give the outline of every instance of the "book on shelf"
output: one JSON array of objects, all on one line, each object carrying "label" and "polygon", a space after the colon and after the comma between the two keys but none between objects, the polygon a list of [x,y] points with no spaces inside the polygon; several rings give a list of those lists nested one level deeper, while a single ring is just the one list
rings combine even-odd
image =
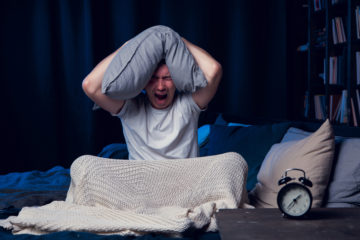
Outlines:
[{"label": "book on shelf", "polygon": [[329,119],[332,121],[334,121],[338,111],[339,111],[341,96],[340,94],[334,94],[329,96]]},{"label": "book on shelf", "polygon": [[358,125],[357,116],[354,104],[353,98],[350,99],[351,103],[351,112],[353,119],[353,124],[356,128]]},{"label": "book on shelf", "polygon": [[340,31],[341,38],[340,36],[341,39],[341,42],[346,42],[346,36],[344,24],[342,18],[338,17],[336,18],[339,23],[338,22]]},{"label": "book on shelf", "polygon": [[319,11],[323,9],[325,5],[324,4],[324,0],[314,0],[314,9],[315,11]]},{"label": "book on shelf", "polygon": [[336,44],[342,43],[346,42],[346,37],[344,25],[341,17],[337,17],[333,18],[331,22],[332,22],[332,29],[333,43]]},{"label": "book on shelf", "polygon": [[357,101],[358,109],[359,115],[360,113],[360,98],[359,89],[356,89],[355,93],[356,95]]},{"label": "book on shelf", "polygon": [[326,114],[325,99],[325,95],[314,95],[315,119],[320,120],[325,120],[326,118]]},{"label": "book on shelf", "polygon": [[[340,55],[342,56],[333,56],[329,57],[329,84],[332,85],[342,85],[344,84],[345,70],[345,60],[344,56]],[[324,84],[326,84],[325,77],[324,79]]]},{"label": "book on shelf", "polygon": [[340,102],[339,109],[336,116],[335,120],[339,122],[340,123],[348,123],[348,118],[347,95],[347,90],[343,90]]},{"label": "book on shelf", "polygon": [[333,42],[334,44],[338,44],[337,32],[336,28],[335,19],[332,19],[332,32]]}]

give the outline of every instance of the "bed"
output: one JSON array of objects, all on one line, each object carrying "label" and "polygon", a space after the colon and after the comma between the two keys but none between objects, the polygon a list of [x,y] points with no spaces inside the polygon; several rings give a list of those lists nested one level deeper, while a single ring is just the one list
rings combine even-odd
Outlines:
[{"label": "bed", "polygon": [[[69,188],[71,178],[69,170],[60,166],[56,166],[46,171],[34,171],[19,173],[11,173],[3,175],[0,175],[0,208],[0,218],[4,219],[10,216],[17,215],[23,206],[41,206],[57,200],[65,200],[67,192]],[[53,233],[42,235],[32,235],[28,234],[14,235],[10,232],[0,227],[0,239],[173,239],[173,238],[156,234],[148,234],[138,237],[134,237],[130,236],[126,237],[117,235],[100,235],[84,232],[66,231]],[[208,233],[192,233],[191,237],[184,234],[183,239],[220,239],[218,232],[210,232]]]},{"label": "bed", "polygon": [[[200,117],[198,136],[198,140],[201,156],[209,156],[231,151],[241,153],[248,165],[248,175],[246,188],[252,201],[251,195],[261,176],[261,168],[268,156],[274,145],[286,146],[285,141],[299,141],[297,137],[305,138],[321,126],[322,122],[299,122],[264,120],[249,120],[224,114],[204,112]],[[41,206],[57,200],[64,200],[70,185],[70,171],[60,166],[56,166],[44,172],[36,171],[0,175],[0,218],[4,219],[12,215],[17,215],[23,206]],[[360,207],[360,194],[357,189],[360,183],[358,178],[360,169],[360,129],[346,126],[334,126],[335,141],[334,160],[328,163],[330,169],[326,174],[328,180],[325,189],[321,190],[321,201],[317,207]],[[100,235],[77,231],[59,232],[39,236],[33,235],[12,235],[11,231],[0,228],[0,239],[114,239],[173,239],[173,238],[157,234],[148,234],[136,237],[124,237],[117,235]],[[124,159],[128,155],[125,143],[116,143],[105,147],[98,155],[107,158],[117,158]],[[220,234],[216,232],[199,232],[184,233],[182,239],[220,239]],[[349,140],[352,145],[343,145]],[[343,176],[354,176],[351,178]]]}]

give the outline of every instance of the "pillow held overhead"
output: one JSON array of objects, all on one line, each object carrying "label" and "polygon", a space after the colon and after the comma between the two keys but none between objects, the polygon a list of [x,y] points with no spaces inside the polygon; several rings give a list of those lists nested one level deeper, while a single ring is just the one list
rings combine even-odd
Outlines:
[{"label": "pillow held overhead", "polygon": [[174,31],[168,27],[158,25],[145,30],[127,42],[117,53],[105,72],[102,84],[102,92],[112,98],[124,100],[132,98],[138,95],[145,87],[152,75],[161,59],[165,59],[166,64],[168,67],[172,78],[176,87],[179,91],[189,92],[193,92],[202,87],[206,86],[207,82],[203,73],[196,63],[193,57],[179,35]]}]

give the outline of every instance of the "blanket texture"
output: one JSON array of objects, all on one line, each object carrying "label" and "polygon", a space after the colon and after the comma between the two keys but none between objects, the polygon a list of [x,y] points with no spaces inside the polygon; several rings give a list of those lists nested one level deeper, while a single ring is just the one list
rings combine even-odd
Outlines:
[{"label": "blanket texture", "polygon": [[218,209],[228,208],[247,207],[247,194],[246,189],[247,165],[244,159],[237,153],[226,153],[219,155],[187,159],[141,161],[143,160],[122,161],[86,155],[78,158],[71,166],[71,183],[65,201],[56,201],[40,207],[24,207],[19,214],[0,221],[0,226],[19,234],[25,233],[42,234],[59,231],[81,231],[104,234],[139,235],[150,233],[158,233],[168,235],[178,235],[192,229],[199,229],[207,231],[217,231],[215,214]]}]

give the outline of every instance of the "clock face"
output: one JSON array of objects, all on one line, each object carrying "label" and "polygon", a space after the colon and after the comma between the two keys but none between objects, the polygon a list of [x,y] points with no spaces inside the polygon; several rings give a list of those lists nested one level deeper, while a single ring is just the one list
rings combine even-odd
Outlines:
[{"label": "clock face", "polygon": [[286,185],[279,191],[277,201],[280,209],[286,216],[295,218],[300,217],[304,215],[310,210],[312,202],[312,197],[310,191],[304,186],[300,184],[296,183],[291,183]]}]

